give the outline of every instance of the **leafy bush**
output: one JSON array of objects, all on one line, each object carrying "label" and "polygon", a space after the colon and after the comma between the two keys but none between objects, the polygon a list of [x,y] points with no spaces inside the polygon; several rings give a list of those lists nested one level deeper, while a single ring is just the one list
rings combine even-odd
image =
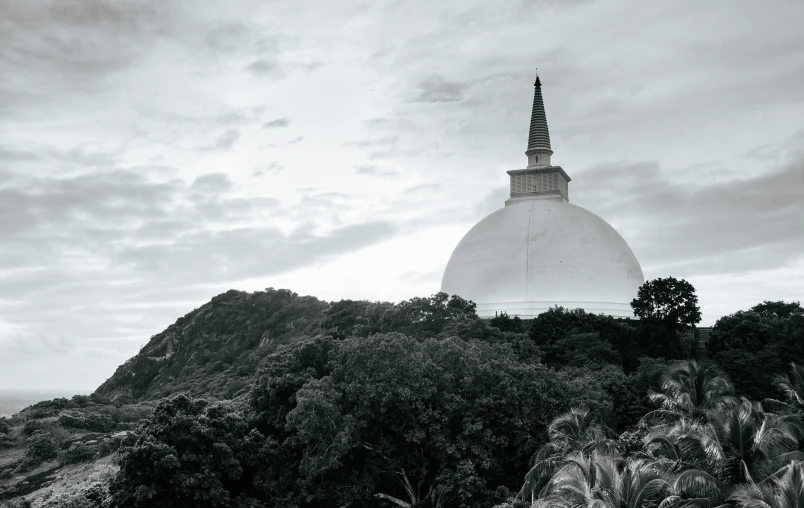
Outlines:
[{"label": "leafy bush", "polygon": [[44,430],[46,426],[42,421],[34,419],[25,422],[23,429],[23,433],[28,436],[32,435],[37,431]]},{"label": "leafy bush", "polygon": [[124,438],[124,435],[114,435],[107,439],[102,440],[98,445],[97,454],[98,457],[103,457],[115,452],[119,449]]},{"label": "leafy bush", "polygon": [[125,439],[119,457],[120,473],[110,484],[110,505],[115,507],[160,506],[229,507],[241,502],[244,507],[250,499],[242,482],[245,468],[257,466],[257,454],[264,439],[257,433],[248,434],[248,427],[244,419],[225,403],[211,404],[202,400],[179,395],[160,402],[155,409],[153,417],[135,433]]},{"label": "leafy bush", "polygon": [[64,427],[79,429],[84,429],[95,432],[109,432],[114,429],[116,425],[112,416],[108,414],[93,412],[83,414],[72,412],[63,412],[58,419],[59,424]]},{"label": "leafy bush", "polygon": [[32,503],[24,498],[16,498],[11,500],[6,503],[7,508],[32,508]]},{"label": "leafy bush", "polygon": [[90,445],[82,443],[77,443],[72,445],[66,450],[62,451],[59,455],[59,462],[63,465],[71,464],[88,461],[92,460],[98,451],[98,445]]},{"label": "leafy bush", "polygon": [[86,416],[86,429],[95,432],[109,432],[115,428],[115,423],[111,416],[107,414],[91,413]]},{"label": "leafy bush", "polygon": [[15,446],[16,440],[14,439],[10,436],[6,434],[0,434],[0,449],[5,448],[10,448]]},{"label": "leafy bush", "polygon": [[62,426],[66,428],[71,428],[82,429],[86,428],[86,420],[83,415],[78,413],[68,412],[62,412],[58,418],[58,423]]},{"label": "leafy bush", "polygon": [[108,496],[108,485],[104,482],[95,482],[87,488],[75,493],[67,493],[58,494],[48,499],[42,503],[41,508],[101,508]]},{"label": "leafy bush", "polygon": [[25,457],[39,462],[57,457],[59,452],[58,442],[50,432],[40,430],[36,432],[28,438],[26,445],[26,450]]}]

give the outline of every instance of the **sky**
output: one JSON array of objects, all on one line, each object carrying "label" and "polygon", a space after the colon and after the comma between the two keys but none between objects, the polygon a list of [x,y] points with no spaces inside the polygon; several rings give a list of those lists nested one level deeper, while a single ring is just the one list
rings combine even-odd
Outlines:
[{"label": "sky", "polygon": [[449,255],[467,230],[508,198],[507,170],[523,168],[535,70],[539,69],[554,153],[552,160],[571,175],[570,200],[609,221],[629,243],[647,279],[672,276],[690,281],[697,289],[705,324],[765,300],[803,300],[804,265],[804,1],[729,1],[389,0],[293,0],[204,2],[68,0],[27,2],[0,0],[0,388],[93,390],[150,339],[180,317],[227,289],[286,288],[330,301],[346,298],[394,301],[436,293]]}]

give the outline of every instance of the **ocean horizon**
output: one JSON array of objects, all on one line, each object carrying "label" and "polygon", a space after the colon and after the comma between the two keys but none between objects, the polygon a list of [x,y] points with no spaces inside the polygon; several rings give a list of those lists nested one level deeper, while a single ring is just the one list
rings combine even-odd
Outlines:
[{"label": "ocean horizon", "polygon": [[23,409],[38,402],[60,398],[70,398],[75,395],[89,395],[93,390],[67,389],[14,389],[0,388],[0,417],[9,417]]}]

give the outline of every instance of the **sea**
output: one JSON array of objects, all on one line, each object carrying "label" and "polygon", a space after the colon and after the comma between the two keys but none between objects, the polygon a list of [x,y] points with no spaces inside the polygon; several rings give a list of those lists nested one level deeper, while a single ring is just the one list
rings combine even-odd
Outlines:
[{"label": "sea", "polygon": [[21,410],[31,405],[41,401],[64,397],[69,398],[77,394],[88,395],[92,392],[84,390],[49,390],[27,389],[10,389],[0,388],[0,417],[9,417]]}]

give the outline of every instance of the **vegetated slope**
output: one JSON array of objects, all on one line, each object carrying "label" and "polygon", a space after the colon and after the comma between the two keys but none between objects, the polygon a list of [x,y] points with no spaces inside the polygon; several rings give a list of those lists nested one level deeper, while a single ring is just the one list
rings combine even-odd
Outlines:
[{"label": "vegetated slope", "polygon": [[300,296],[287,289],[269,289],[252,293],[232,290],[215,297],[208,303],[180,318],[164,331],[152,337],[139,353],[119,367],[113,375],[97,389],[96,394],[118,401],[128,401],[160,398],[178,392],[183,392],[215,398],[232,398],[246,391],[258,374],[260,360],[275,350],[276,346],[318,333],[329,304],[309,296]]}]

